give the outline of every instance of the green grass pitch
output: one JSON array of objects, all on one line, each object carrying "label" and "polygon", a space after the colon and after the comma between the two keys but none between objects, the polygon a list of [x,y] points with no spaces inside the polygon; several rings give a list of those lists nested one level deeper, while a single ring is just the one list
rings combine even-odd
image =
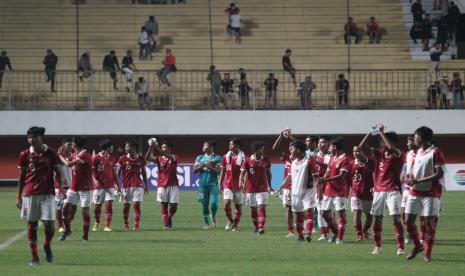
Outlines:
[{"label": "green grass pitch", "polygon": [[[217,229],[201,230],[200,204],[196,202],[196,192],[181,192],[181,202],[174,220],[174,230],[163,230],[159,214],[160,206],[154,199],[155,195],[152,191],[144,200],[142,211],[141,230],[137,232],[122,232],[121,204],[116,201],[114,205],[113,232],[90,232],[90,242],[83,244],[79,241],[81,232],[81,215],[78,211],[73,225],[74,233],[64,242],[58,242],[56,234],[52,245],[55,257],[53,264],[46,263],[40,246],[41,265],[34,267],[28,266],[30,259],[25,236],[0,252],[0,275],[147,275],[325,275],[465,275],[465,223],[463,211],[465,192],[448,192],[444,194],[444,210],[440,218],[437,233],[437,241],[433,253],[433,262],[425,264],[422,259],[422,255],[411,261],[407,261],[404,256],[395,256],[395,242],[390,218],[385,218],[383,229],[383,253],[377,257],[370,254],[374,246],[372,241],[356,242],[351,217],[349,216],[344,245],[338,245],[315,241],[320,236],[316,233],[311,244],[297,244],[294,238],[290,239],[285,238],[287,228],[284,219],[284,211],[279,200],[275,197],[271,197],[267,212],[266,234],[262,236],[252,235],[249,208],[245,206],[239,232],[228,232],[224,231],[225,217],[221,206],[218,213],[218,225]],[[0,189],[0,244],[25,229],[25,224],[20,218],[14,202],[15,194],[14,189]],[[43,228],[39,228],[39,244],[43,241]],[[410,251],[412,245],[406,245],[406,250]]]}]

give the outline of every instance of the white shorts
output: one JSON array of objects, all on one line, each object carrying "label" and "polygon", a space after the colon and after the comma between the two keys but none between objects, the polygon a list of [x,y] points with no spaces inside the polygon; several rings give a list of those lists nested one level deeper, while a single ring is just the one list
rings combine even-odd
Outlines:
[{"label": "white shorts", "polygon": [[110,201],[114,200],[115,194],[115,190],[114,188],[110,188],[108,189],[100,189],[94,190],[93,195],[93,203],[96,204],[102,204],[106,201]]},{"label": "white shorts", "polygon": [[326,211],[328,210],[335,211],[345,210],[346,208],[346,203],[347,201],[345,197],[331,197],[324,195],[322,200],[321,203],[321,210]]},{"label": "white shorts", "polygon": [[410,194],[410,191],[406,189],[404,189],[402,193],[401,206],[401,208],[405,208],[406,206],[407,199]]},{"label": "white shorts", "polygon": [[283,207],[291,206],[291,190],[289,189],[283,189],[282,192],[282,201]]},{"label": "white shorts", "polygon": [[405,213],[409,214],[413,214],[427,217],[428,216],[438,216],[441,208],[441,202],[439,198],[432,197],[428,197],[416,196],[409,195],[406,205]]},{"label": "white shorts", "polygon": [[352,212],[357,211],[361,211],[364,213],[370,213],[370,212],[372,205],[373,200],[364,200],[357,197],[351,197],[351,210]]},{"label": "white shorts", "polygon": [[259,193],[247,193],[247,205],[249,205],[251,207],[255,207],[258,205],[266,205],[268,201],[269,193],[270,192],[261,192]]},{"label": "white shorts", "polygon": [[143,200],[144,189],[140,187],[128,187],[130,188],[126,188],[122,189],[122,202],[125,204],[130,204],[133,202],[142,202]]},{"label": "white shorts", "polygon": [[370,213],[375,216],[383,216],[385,208],[387,207],[391,216],[395,215],[399,215],[401,212],[401,195],[399,191],[391,191],[387,192],[374,192],[374,196],[372,208]]},{"label": "white shorts", "polygon": [[69,189],[66,194],[66,198],[64,202],[67,203],[74,205],[78,205],[78,203],[80,203],[80,207],[83,208],[89,208],[91,205],[91,191],[74,191],[70,189]]},{"label": "white shorts", "polygon": [[315,193],[314,189],[305,189],[304,193],[301,195],[292,195],[291,198],[292,211],[295,212],[303,212],[306,210],[316,207]]},{"label": "white shorts", "polygon": [[166,187],[158,187],[157,190],[157,200],[158,202],[167,203],[179,203],[179,190],[178,186],[168,186]]},{"label": "white shorts", "polygon": [[239,205],[245,204],[244,203],[245,199],[244,198],[244,193],[241,191],[237,191],[235,192],[230,189],[224,189],[223,194],[224,201],[225,200],[232,200],[234,204]]},{"label": "white shorts", "polygon": [[32,196],[23,197],[22,200],[21,218],[29,222],[35,222],[39,220],[47,221],[51,221],[56,220],[56,215],[55,202],[54,195],[30,195]]}]

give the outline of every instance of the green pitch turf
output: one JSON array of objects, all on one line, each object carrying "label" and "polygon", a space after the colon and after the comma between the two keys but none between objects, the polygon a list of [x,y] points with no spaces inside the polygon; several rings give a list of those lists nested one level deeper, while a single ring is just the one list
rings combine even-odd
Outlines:
[{"label": "green pitch turf", "polygon": [[[239,232],[228,232],[224,230],[225,220],[222,208],[218,212],[218,225],[217,229],[201,230],[200,204],[196,202],[197,195],[192,192],[182,192],[179,210],[174,219],[174,230],[163,230],[159,214],[159,205],[154,200],[154,193],[150,193],[145,199],[142,208],[141,230],[137,232],[122,232],[121,204],[116,202],[114,207],[113,232],[109,233],[101,231],[90,233],[90,241],[84,245],[80,241],[81,214],[77,213],[73,226],[74,232],[65,242],[59,242],[56,235],[52,245],[55,256],[54,263],[46,264],[40,247],[41,265],[34,267],[28,267],[30,259],[26,238],[22,238],[0,252],[0,275],[145,275],[271,275],[422,275],[465,275],[465,224],[463,212],[464,192],[449,192],[444,195],[445,209],[440,218],[437,233],[437,241],[433,253],[433,262],[425,264],[422,259],[422,255],[411,261],[407,261],[404,256],[395,256],[396,251],[392,225],[389,218],[385,219],[383,235],[383,253],[378,256],[370,255],[373,245],[372,241],[356,242],[352,222],[349,217],[344,244],[339,246],[315,240],[320,236],[316,233],[311,244],[296,244],[294,238],[289,239],[285,238],[287,230],[284,220],[284,211],[278,199],[272,196],[267,212],[266,234],[262,236],[252,235],[249,209],[245,206]],[[13,189],[1,189],[0,194],[0,244],[25,229],[25,223],[18,217],[19,213],[14,204],[15,195]],[[39,243],[43,241],[43,227],[39,231]],[[407,245],[405,250],[410,251],[412,245]]]}]

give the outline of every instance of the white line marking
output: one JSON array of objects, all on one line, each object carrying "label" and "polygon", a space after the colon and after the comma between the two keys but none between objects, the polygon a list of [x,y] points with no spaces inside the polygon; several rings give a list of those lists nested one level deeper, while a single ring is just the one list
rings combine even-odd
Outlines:
[{"label": "white line marking", "polygon": [[14,243],[16,241],[22,238],[26,235],[26,231],[25,230],[17,234],[11,238],[7,240],[1,244],[0,245],[0,251],[4,250]]}]

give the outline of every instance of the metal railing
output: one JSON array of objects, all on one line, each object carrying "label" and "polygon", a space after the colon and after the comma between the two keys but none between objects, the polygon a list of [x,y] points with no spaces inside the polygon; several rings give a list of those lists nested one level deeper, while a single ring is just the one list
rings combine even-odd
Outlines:
[{"label": "metal railing", "polygon": [[[180,110],[194,110],[225,109],[228,96],[221,92],[224,101],[217,104],[213,101],[210,83],[207,79],[208,71],[179,71],[168,75],[172,86],[165,86],[160,83],[155,71],[139,71],[134,74],[134,81],[129,84],[130,92],[125,91],[125,75],[118,74],[117,86],[119,91],[113,90],[113,82],[108,72],[98,71],[81,82],[76,71],[57,71],[56,76],[56,92],[51,92],[50,86],[43,71],[4,71],[3,85],[0,91],[0,110],[139,110],[138,97],[134,92],[134,82],[142,75],[149,83],[149,109]],[[312,109],[333,109],[338,108],[361,109],[423,109],[428,107],[428,99],[427,90],[430,83],[426,70],[353,70],[349,73],[339,70],[323,70],[301,71],[296,72],[297,85],[310,75],[316,87],[312,94]],[[277,90],[277,109],[285,110],[302,109],[298,91],[288,73],[283,71],[274,72],[279,82]],[[264,83],[270,71],[248,71],[246,76],[250,87],[249,100],[250,105],[241,108],[255,110],[266,109],[266,91]],[[350,85],[348,94],[349,102],[347,106],[339,106],[335,83],[337,76],[343,72]],[[239,72],[228,72],[234,80],[234,93],[230,94],[230,109],[241,109],[240,98],[238,94]],[[438,75],[447,77],[452,81],[452,74],[457,71],[463,74],[464,70],[442,70]]]}]

